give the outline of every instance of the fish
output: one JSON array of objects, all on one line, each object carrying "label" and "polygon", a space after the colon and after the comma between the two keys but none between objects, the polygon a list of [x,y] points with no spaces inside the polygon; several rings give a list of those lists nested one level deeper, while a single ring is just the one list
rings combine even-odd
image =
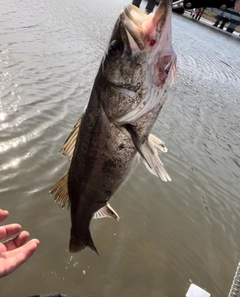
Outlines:
[{"label": "fish", "polygon": [[165,182],[171,179],[158,155],[158,150],[166,153],[167,149],[163,142],[151,133],[152,128],[157,119],[167,97],[167,92],[174,79],[176,68],[177,57],[172,45],[172,31],[171,27],[172,9],[172,0],[162,0],[154,13],[148,14],[131,4],[125,6],[117,19],[108,44],[95,79],[87,106],[60,150],[70,161],[69,171],[50,189],[50,194],[54,195],[54,199],[62,208],[66,206],[70,209],[71,225],[69,247],[70,253],[76,253],[88,247],[95,253],[99,254],[91,236],[90,227],[91,220],[108,217],[115,218],[118,222],[120,218],[116,211],[109,204],[110,199],[128,175],[137,156],[141,159],[148,170]]}]

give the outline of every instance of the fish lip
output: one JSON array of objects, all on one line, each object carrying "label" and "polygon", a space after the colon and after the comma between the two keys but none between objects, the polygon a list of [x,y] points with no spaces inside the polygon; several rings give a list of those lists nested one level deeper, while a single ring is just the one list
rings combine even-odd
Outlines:
[{"label": "fish lip", "polygon": [[145,30],[143,30],[141,22],[131,14],[132,11],[135,12],[137,11],[140,15],[144,15],[144,13],[140,9],[135,6],[131,4],[125,6],[124,9],[120,15],[120,20],[123,26],[127,32],[133,39],[137,45],[140,50],[143,50],[145,46],[147,37]]},{"label": "fish lip", "polygon": [[163,25],[164,25],[167,14],[172,11],[172,1],[170,0],[162,0],[159,4],[153,18],[153,23],[157,26],[158,23],[162,21],[163,21]]},{"label": "fish lip", "polygon": [[152,32],[152,31],[156,30],[159,32],[161,32],[165,25],[167,18],[169,14],[172,10],[172,0],[162,0],[154,13],[148,15],[139,8],[131,4],[125,6],[123,11],[120,16],[121,22],[125,29],[131,36],[137,45],[140,50],[145,50]]}]

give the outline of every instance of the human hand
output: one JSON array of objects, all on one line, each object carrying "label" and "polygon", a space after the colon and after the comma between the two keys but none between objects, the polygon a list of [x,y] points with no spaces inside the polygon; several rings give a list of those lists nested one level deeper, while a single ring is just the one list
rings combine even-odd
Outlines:
[{"label": "human hand", "polygon": [[240,12],[240,0],[236,0],[235,3],[235,10],[238,12]]},{"label": "human hand", "polygon": [[[10,237],[16,236],[4,242],[0,242],[0,278],[6,276],[11,273],[30,258],[37,248],[40,243],[38,239],[33,239],[28,241],[30,234],[26,231],[21,231],[22,229],[21,225],[17,224],[8,224],[10,225],[0,226],[0,241]],[[8,211],[0,209],[0,222],[3,222],[9,215]]]}]

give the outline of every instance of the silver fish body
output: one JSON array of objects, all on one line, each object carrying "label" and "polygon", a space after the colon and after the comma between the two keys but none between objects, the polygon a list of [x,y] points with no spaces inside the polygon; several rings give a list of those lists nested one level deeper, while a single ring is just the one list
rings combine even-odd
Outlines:
[{"label": "silver fish body", "polygon": [[166,181],[170,179],[157,155],[156,149],[165,150],[164,144],[150,133],[153,126],[166,99],[167,90],[173,79],[176,67],[176,56],[173,50],[171,40],[171,0],[162,0],[155,14],[147,15],[133,5],[128,5],[120,15],[114,28],[111,38],[94,83],[87,108],[63,147],[63,152],[70,157],[71,163],[68,173],[55,185],[51,191],[55,196],[55,200],[63,207],[68,201],[71,211],[71,226],[70,252],[77,252],[88,246],[97,253],[97,249],[93,243],[89,229],[91,219],[109,216],[119,220],[118,214],[111,208],[108,202],[114,193],[122,183],[130,171],[134,158],[138,154],[142,159],[149,171]]}]

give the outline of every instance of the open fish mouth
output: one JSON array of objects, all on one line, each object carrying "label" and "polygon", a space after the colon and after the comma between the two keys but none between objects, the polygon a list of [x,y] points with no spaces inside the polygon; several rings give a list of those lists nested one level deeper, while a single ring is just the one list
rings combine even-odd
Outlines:
[{"label": "open fish mouth", "polygon": [[121,21],[125,28],[140,50],[146,50],[154,46],[161,35],[165,26],[168,31],[167,17],[169,19],[171,24],[172,1],[168,0],[162,0],[159,5],[155,13],[147,14],[137,7],[131,4],[126,6],[120,16]]},{"label": "open fish mouth", "polygon": [[128,5],[123,9],[125,10],[121,13],[120,18],[126,30],[130,35],[133,39],[139,49],[143,50],[145,47],[147,40],[147,30],[145,24],[147,24],[151,21],[152,17],[151,16],[146,14],[141,10],[137,7],[133,5]]},{"label": "open fish mouth", "polygon": [[166,98],[165,94],[169,86],[173,81],[176,70],[176,55],[172,47],[172,29],[171,25],[172,13],[172,1],[168,0],[162,0],[156,10],[156,12],[148,15],[138,8],[132,5],[127,5],[119,17],[126,31],[128,38],[130,47],[133,55],[136,53],[145,55],[145,58],[147,66],[146,75],[142,88],[145,88],[145,94],[146,94],[135,108],[115,120],[115,123],[119,125],[136,122],[139,118],[147,114],[157,106],[162,106]]}]

